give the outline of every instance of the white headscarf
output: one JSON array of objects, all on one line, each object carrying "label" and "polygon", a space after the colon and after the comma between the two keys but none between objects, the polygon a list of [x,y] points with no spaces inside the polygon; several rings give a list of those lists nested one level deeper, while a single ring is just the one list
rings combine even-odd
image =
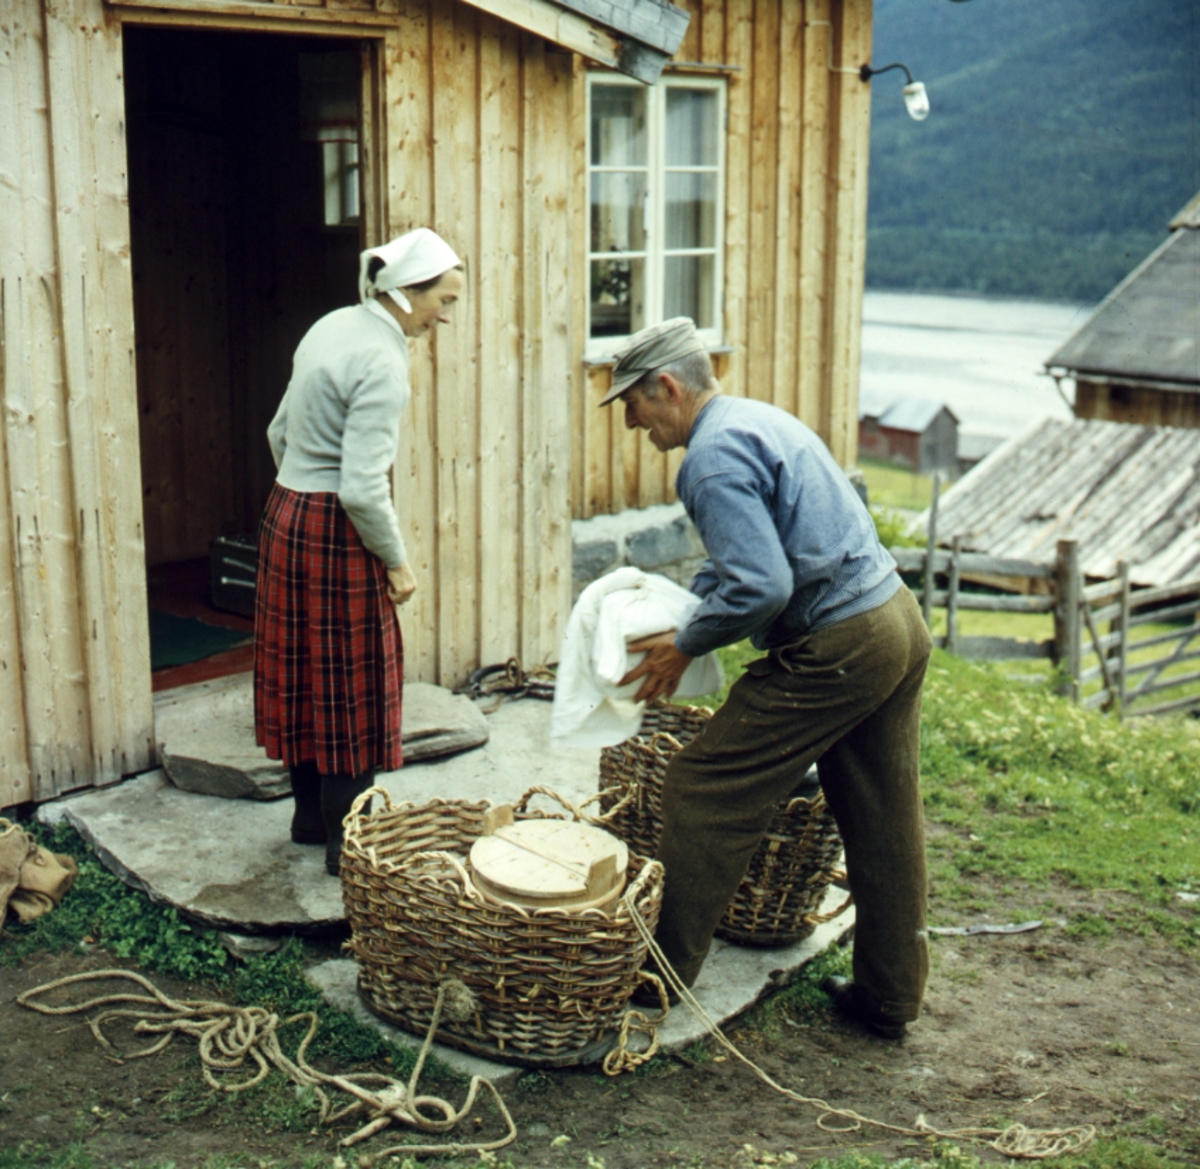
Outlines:
[{"label": "white headscarf", "polygon": [[[361,252],[359,284],[360,300],[365,302],[368,297],[386,293],[406,312],[413,312],[411,304],[399,289],[431,280],[460,265],[460,259],[445,241],[430,228],[417,228],[383,245]],[[375,256],[384,262],[372,281],[367,277],[368,265]]]}]

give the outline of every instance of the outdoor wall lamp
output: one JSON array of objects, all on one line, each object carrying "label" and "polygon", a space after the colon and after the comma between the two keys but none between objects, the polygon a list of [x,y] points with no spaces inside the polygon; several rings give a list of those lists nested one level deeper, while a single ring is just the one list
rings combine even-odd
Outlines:
[{"label": "outdoor wall lamp", "polygon": [[867,82],[874,76],[896,69],[903,70],[907,80],[903,93],[908,114],[914,121],[923,121],[931,111],[924,83],[914,80],[908,68],[903,64],[898,62],[875,70],[868,64],[864,64],[858,72],[862,81]]}]

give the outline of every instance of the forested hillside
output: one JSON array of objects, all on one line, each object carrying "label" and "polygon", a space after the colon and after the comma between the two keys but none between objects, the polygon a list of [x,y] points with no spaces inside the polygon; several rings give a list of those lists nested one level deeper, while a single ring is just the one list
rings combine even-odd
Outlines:
[{"label": "forested hillside", "polygon": [[1103,296],[1166,235],[1168,219],[1200,188],[1200,0],[875,0],[874,67],[901,60],[927,86],[932,110],[923,124],[907,118],[901,95],[904,78],[900,70],[873,79],[867,286],[879,288],[944,289],[1089,300]]}]

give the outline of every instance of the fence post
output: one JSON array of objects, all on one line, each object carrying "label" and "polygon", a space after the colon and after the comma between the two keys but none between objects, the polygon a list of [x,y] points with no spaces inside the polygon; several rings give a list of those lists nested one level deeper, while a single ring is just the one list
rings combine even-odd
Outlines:
[{"label": "fence post", "polygon": [[1078,702],[1080,698],[1081,642],[1081,582],[1078,543],[1071,539],[1061,539],[1057,544],[1054,581],[1056,594],[1055,613],[1055,659],[1060,671],[1057,693]]},{"label": "fence post", "polygon": [[955,534],[952,539],[952,554],[948,581],[946,651],[956,655],[958,651],[958,597],[960,584],[961,562],[961,535]]},{"label": "fence post", "polygon": [[933,597],[935,581],[934,564],[937,542],[937,527],[941,477],[940,472],[935,472],[933,480],[933,492],[930,510],[922,596],[922,609],[924,621],[927,627],[931,627],[932,621]]},{"label": "fence post", "polygon": [[1118,578],[1121,586],[1120,605],[1120,615],[1113,623],[1121,634],[1118,646],[1118,691],[1116,701],[1116,708],[1118,719],[1123,719],[1125,711],[1127,686],[1127,670],[1130,633],[1131,601],[1130,566],[1127,561],[1123,560],[1118,563]]}]

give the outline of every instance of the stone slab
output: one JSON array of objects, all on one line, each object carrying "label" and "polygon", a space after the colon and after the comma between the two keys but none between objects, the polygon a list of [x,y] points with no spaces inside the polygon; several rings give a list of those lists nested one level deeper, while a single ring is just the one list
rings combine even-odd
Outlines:
[{"label": "stone slab", "polygon": [[468,697],[429,683],[411,682],[403,686],[403,746],[405,758],[408,763],[451,755],[485,745],[490,735],[489,723],[482,710]]},{"label": "stone slab", "polygon": [[[285,767],[269,758],[257,744],[254,729],[253,677],[249,672],[164,692],[155,702],[155,724],[160,760],[169,780],[184,791],[232,799],[273,799],[290,794],[290,781]],[[471,699],[434,685],[417,682],[404,685],[404,750],[408,762],[454,754],[486,744],[489,733],[487,718]]]},{"label": "stone slab", "polygon": [[[233,800],[178,789],[161,769],[108,788],[96,789],[42,805],[38,816],[49,821],[66,816],[115,873],[156,900],[206,924],[244,934],[336,931],[344,928],[339,882],[325,874],[322,847],[293,845],[290,840],[291,801]],[[489,741],[477,750],[410,764],[377,780],[395,801],[425,802],[435,797],[513,802],[534,784],[551,787],[576,804],[597,791],[599,753],[593,749],[552,747],[549,737],[550,703],[532,699],[502,703],[485,721]],[[239,702],[232,685],[210,687],[214,723]],[[542,795],[543,807],[557,806]]]},{"label": "stone slab", "polygon": [[[496,803],[512,802],[535,786],[549,787],[576,805],[596,793],[599,785],[599,753],[598,749],[562,747],[549,738],[551,702],[524,697],[515,701],[504,701],[488,717],[489,741],[479,750],[430,761],[411,761],[400,771],[383,773],[376,779],[396,799],[421,803],[434,797],[471,800],[489,799]],[[554,801],[540,795],[544,808],[556,807]]]},{"label": "stone slab", "polygon": [[160,768],[120,784],[42,805],[37,815],[45,820],[65,817],[96,850],[103,863],[129,884],[146,892],[151,898],[205,924],[243,934],[282,932],[317,933],[344,929],[340,884],[325,873],[323,846],[297,846],[290,842],[291,801],[232,800],[179,790]]},{"label": "stone slab", "polygon": [[[749,1009],[760,997],[791,982],[809,961],[831,945],[843,940],[855,924],[853,907],[836,919],[817,928],[811,936],[790,946],[776,949],[758,949],[738,946],[716,939],[693,991],[702,1009],[722,1028]],[[345,1010],[398,1046],[418,1050],[424,1038],[389,1024],[368,1011],[359,998],[356,985],[357,967],[353,959],[331,959],[310,969],[307,975],[332,1006]],[[480,1075],[499,1086],[520,1076],[526,1070],[520,1066],[485,1059],[436,1042],[431,1051],[443,1062],[466,1076]],[[672,1008],[657,1031],[663,1051],[680,1053],[709,1035],[708,1026],[681,1003]],[[841,904],[845,894],[837,888],[831,889],[821,909],[827,913]],[[644,1035],[634,1037],[633,1049],[643,1051],[648,1040]]]}]

